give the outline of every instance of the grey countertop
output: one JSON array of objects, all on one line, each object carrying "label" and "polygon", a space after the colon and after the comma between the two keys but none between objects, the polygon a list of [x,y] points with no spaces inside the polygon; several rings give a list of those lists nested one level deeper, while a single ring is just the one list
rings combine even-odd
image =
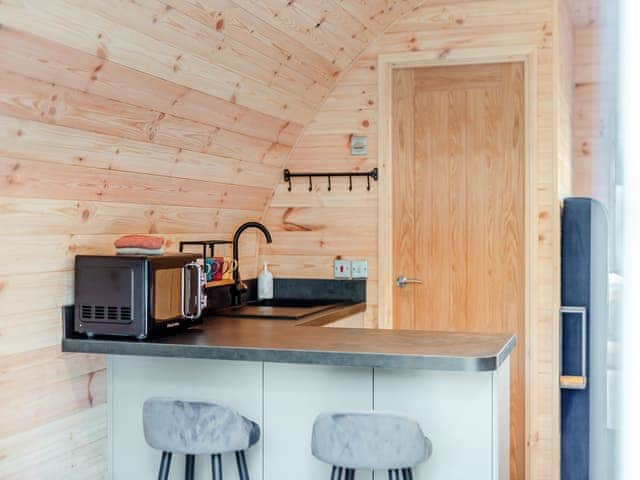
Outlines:
[{"label": "grey countertop", "polygon": [[364,302],[339,306],[299,321],[274,319],[235,318],[220,316],[207,316],[202,324],[172,336],[141,341],[133,339],[89,338],[71,333],[63,336],[62,351],[73,352],[187,358],[216,359],[392,368],[408,368],[453,371],[494,371],[508,357],[515,345],[515,336],[510,334],[481,334],[399,330],[382,330],[351,328],[328,328],[324,325],[363,311],[365,307]]}]

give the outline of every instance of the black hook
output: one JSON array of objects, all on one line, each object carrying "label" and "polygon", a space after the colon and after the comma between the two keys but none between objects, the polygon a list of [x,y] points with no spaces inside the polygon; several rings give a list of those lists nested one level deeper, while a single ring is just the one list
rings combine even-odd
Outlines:
[{"label": "black hook", "polygon": [[371,189],[370,180],[370,176],[367,176],[367,190],[370,191]]},{"label": "black hook", "polygon": [[352,177],[353,176],[349,175],[349,191],[352,191],[353,187],[352,186]]},{"label": "black hook", "polygon": [[330,175],[326,178],[328,178],[328,191],[331,191],[332,186],[331,185],[331,177]]},{"label": "black hook", "polygon": [[291,192],[292,190],[292,184],[290,171],[287,169],[285,169],[284,172],[284,179],[287,183],[288,181],[288,191]]},{"label": "black hook", "polygon": [[310,193],[313,189],[312,182],[312,177],[311,175],[307,178],[309,178],[309,189],[308,189]]}]

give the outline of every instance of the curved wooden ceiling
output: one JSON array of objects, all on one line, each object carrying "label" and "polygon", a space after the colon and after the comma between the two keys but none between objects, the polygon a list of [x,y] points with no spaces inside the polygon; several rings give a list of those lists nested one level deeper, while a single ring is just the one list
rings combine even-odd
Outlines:
[{"label": "curved wooden ceiling", "polygon": [[[0,14],[3,19],[2,42],[2,67],[10,71],[13,64],[21,74],[40,81],[52,81],[56,84],[165,114],[151,126],[149,120],[141,118],[151,137],[152,131],[178,127],[187,120],[215,127],[253,139],[247,142],[260,158],[273,156],[281,147],[262,145],[265,141],[291,147],[301,130],[301,126],[311,119],[340,74],[374,38],[399,16],[423,1],[415,0],[120,0],[6,0],[0,3]],[[31,71],[25,72],[24,58],[32,59]],[[192,147],[199,151],[207,150],[199,144]]]}]

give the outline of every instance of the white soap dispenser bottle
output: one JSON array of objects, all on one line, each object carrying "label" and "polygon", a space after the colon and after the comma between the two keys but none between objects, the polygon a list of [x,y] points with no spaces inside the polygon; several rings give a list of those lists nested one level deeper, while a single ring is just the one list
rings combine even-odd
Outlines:
[{"label": "white soap dispenser bottle", "polygon": [[260,273],[258,277],[258,300],[264,300],[273,299],[273,277],[272,273],[268,269],[268,265],[265,261],[263,269]]}]

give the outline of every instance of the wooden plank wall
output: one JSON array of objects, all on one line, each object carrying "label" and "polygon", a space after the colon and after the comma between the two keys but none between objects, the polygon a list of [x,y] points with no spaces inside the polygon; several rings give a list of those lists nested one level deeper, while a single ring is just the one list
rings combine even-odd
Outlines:
[{"label": "wooden plank wall", "polygon": [[617,155],[616,133],[617,125],[618,79],[618,57],[617,0],[572,0],[573,38],[575,53],[573,57],[573,78],[574,84],[573,99],[573,195],[594,197],[609,208],[610,220],[614,222],[615,180],[615,159]]},{"label": "wooden plank wall", "polygon": [[[555,107],[558,103],[559,83],[553,79],[561,70],[554,67],[554,29],[558,28],[557,16],[559,12],[557,0],[472,0],[450,1],[429,1],[390,26],[356,61],[337,84],[292,151],[287,167],[293,170],[367,170],[377,165],[377,57],[382,53],[430,50],[444,57],[456,48],[491,47],[518,45],[529,47],[536,52],[537,101],[534,106],[538,119],[537,129],[528,133],[536,138],[537,157],[534,164],[536,183],[532,188],[537,210],[534,228],[535,248],[535,282],[530,293],[535,302],[534,316],[531,320],[529,362],[529,384],[534,394],[527,405],[529,420],[527,478],[533,480],[553,479],[559,476],[558,447],[557,342],[559,294],[559,159],[568,157],[557,148]],[[307,183],[295,183],[291,193],[283,182],[277,188],[266,215],[267,224],[275,231],[275,243],[261,248],[263,260],[272,263],[275,275],[332,276],[331,262],[338,254],[348,258],[367,258],[369,263],[367,326],[377,327],[377,187],[375,182],[368,193],[361,182],[355,184],[353,192],[348,192],[344,182],[335,182],[330,193],[321,181],[309,193]],[[367,135],[369,142],[369,155],[364,157],[349,156],[349,138],[350,134]]]},{"label": "wooden plank wall", "polygon": [[[78,253],[111,253],[113,240],[124,233],[154,233],[166,236],[173,251],[179,239],[228,238],[239,223],[262,217],[293,145],[345,68],[386,26],[421,1],[381,0],[300,0],[295,2],[239,0],[206,1],[188,0],[1,0],[0,5],[0,411],[0,479],[24,478],[91,479],[106,476],[106,438],[104,363],[101,356],[69,355],[60,353],[60,306],[72,302],[73,258]],[[241,249],[246,276],[256,272],[257,239],[247,238]],[[275,243],[282,246],[285,239],[278,230]]]},{"label": "wooden plank wall", "polygon": [[556,79],[555,112],[556,125],[555,129],[556,135],[556,151],[558,170],[558,194],[561,199],[572,194],[572,181],[573,169],[572,165],[573,147],[573,96],[574,92],[573,71],[574,48],[573,41],[573,27],[572,6],[569,0],[557,0],[555,16],[556,20],[556,39],[555,71],[554,78]]}]

